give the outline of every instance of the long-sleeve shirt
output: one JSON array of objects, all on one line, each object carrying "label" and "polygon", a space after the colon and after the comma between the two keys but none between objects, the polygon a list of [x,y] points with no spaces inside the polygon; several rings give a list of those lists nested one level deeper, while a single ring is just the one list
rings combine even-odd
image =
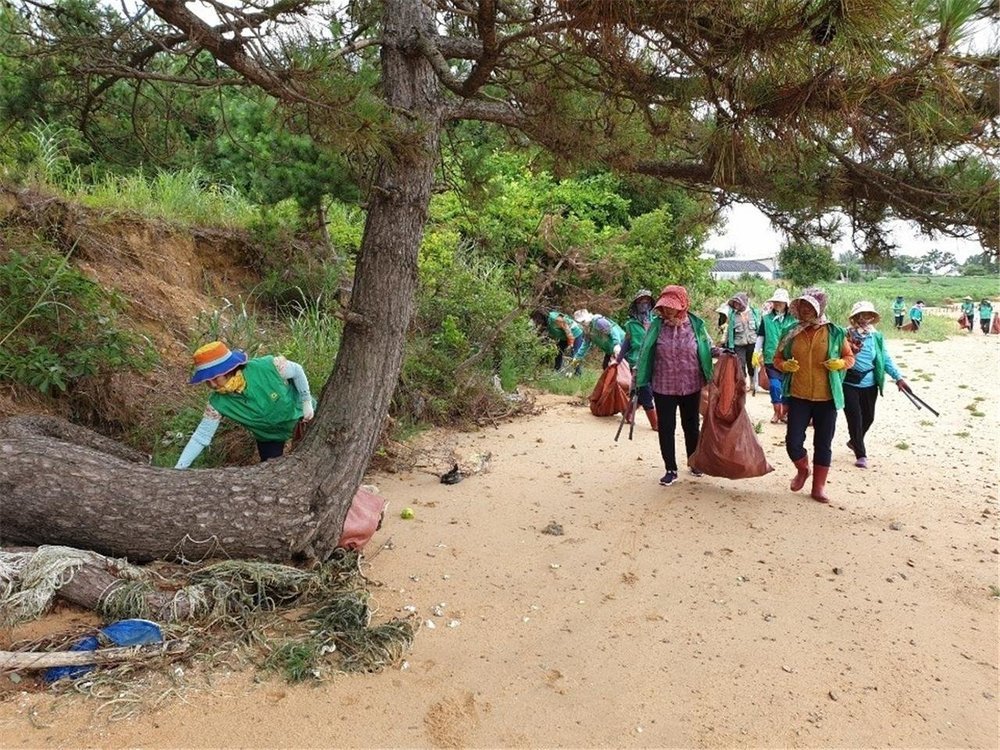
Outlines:
[{"label": "long-sleeve shirt", "polygon": [[[834,398],[831,390],[829,372],[823,364],[829,357],[829,334],[827,324],[806,328],[797,334],[792,341],[791,350],[792,358],[799,362],[799,370],[792,374],[789,396],[812,401],[828,401]],[[854,365],[855,357],[846,335],[838,357],[844,360],[847,369]],[[779,349],[775,354],[774,363],[776,368],[780,370],[785,359],[783,352]]]},{"label": "long-sleeve shirt", "polygon": [[[845,383],[846,387],[867,388],[875,385],[874,371],[876,350],[875,343],[875,337],[871,335],[863,336],[861,349],[855,355],[855,360],[851,369],[864,374],[860,382],[856,384]],[[885,372],[895,381],[902,379],[902,375],[895,365],[887,349],[883,347]]]},{"label": "long-sleeve shirt", "polygon": [[[221,422],[222,414],[210,404],[206,404],[202,419],[192,435],[177,462],[174,468],[183,469],[188,468],[191,464],[211,442]],[[278,373],[283,379],[291,381],[297,390],[300,399],[303,403],[308,402],[311,412],[312,406],[312,398],[308,381],[304,370],[301,365],[280,356],[275,356],[273,360]]]},{"label": "long-sleeve shirt", "polygon": [[652,391],[664,395],[688,395],[701,389],[705,381],[699,362],[697,344],[694,331],[689,321],[685,320],[678,326],[662,324],[655,345],[651,383]]}]

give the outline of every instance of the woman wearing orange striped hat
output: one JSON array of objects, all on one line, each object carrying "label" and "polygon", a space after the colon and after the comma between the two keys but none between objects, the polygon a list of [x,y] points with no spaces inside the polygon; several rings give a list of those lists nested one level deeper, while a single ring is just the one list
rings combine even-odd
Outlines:
[{"label": "woman wearing orange striped hat", "polygon": [[224,415],[247,428],[255,438],[261,462],[281,456],[286,442],[291,438],[300,420],[309,421],[313,418],[314,408],[309,384],[302,366],[281,356],[268,356],[251,359],[242,351],[231,351],[223,342],[215,341],[200,347],[194,354],[194,372],[189,382],[193,384],[206,383],[212,390],[203,417],[175,465],[179,469],[187,468],[210,443]]}]

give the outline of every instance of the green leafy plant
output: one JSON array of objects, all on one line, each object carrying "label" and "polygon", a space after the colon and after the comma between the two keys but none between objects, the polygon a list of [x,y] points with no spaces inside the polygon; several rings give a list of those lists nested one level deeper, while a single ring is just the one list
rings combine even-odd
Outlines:
[{"label": "green leafy plant", "polygon": [[156,353],[149,341],[126,330],[118,323],[124,303],[118,295],[103,290],[68,263],[72,250],[63,257],[40,246],[29,254],[13,253],[0,271],[0,378],[30,386],[47,395],[67,392],[83,378],[107,374],[119,368],[150,369],[156,360]]}]

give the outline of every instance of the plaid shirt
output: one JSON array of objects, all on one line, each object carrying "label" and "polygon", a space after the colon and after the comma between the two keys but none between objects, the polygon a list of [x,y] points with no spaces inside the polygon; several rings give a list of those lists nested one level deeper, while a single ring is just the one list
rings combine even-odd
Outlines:
[{"label": "plaid shirt", "polygon": [[655,345],[651,382],[652,389],[656,394],[677,396],[688,395],[699,391],[705,383],[698,358],[695,334],[689,320],[685,319],[679,327],[663,323]]}]

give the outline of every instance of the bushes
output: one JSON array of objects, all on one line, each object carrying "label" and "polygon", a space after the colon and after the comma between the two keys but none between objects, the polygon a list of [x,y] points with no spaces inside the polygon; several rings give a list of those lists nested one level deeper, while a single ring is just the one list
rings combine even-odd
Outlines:
[{"label": "bushes", "polygon": [[119,314],[123,304],[121,298],[102,289],[67,264],[68,258],[38,246],[29,254],[13,253],[0,269],[0,378],[32,387],[47,395],[70,392],[83,378],[108,375],[119,368],[150,369],[157,359],[149,341],[125,330],[119,323]]}]

